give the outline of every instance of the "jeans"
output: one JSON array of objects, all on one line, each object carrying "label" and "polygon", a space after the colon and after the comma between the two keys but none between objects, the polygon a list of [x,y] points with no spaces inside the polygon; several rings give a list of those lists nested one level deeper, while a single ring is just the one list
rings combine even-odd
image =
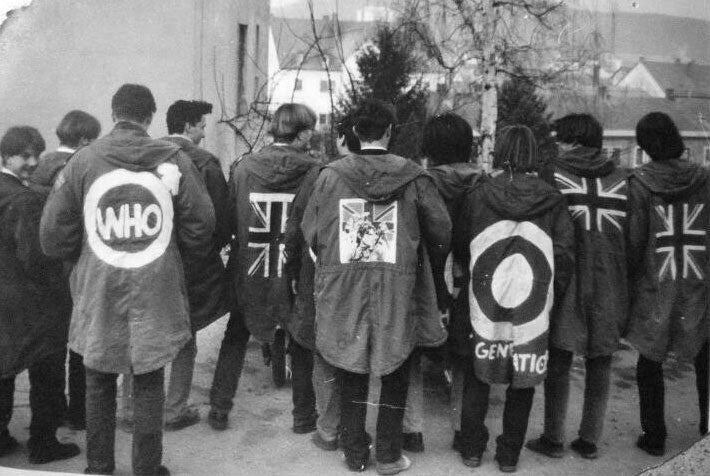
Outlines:
[{"label": "jeans", "polygon": [[66,404],[66,412],[65,416],[68,421],[75,424],[81,424],[85,422],[85,412],[86,384],[85,371],[83,363],[83,357],[70,349],[68,353],[69,354],[68,373],[68,401]]},{"label": "jeans", "polygon": [[192,384],[195,361],[197,353],[195,334],[192,338],[180,351],[172,362],[167,394],[166,396],[165,417],[166,423],[173,422],[179,419],[185,410],[186,410]]},{"label": "jeans", "polygon": [[316,411],[316,399],[312,381],[314,364],[313,351],[303,347],[297,343],[294,339],[290,339],[289,350],[291,357],[292,382],[293,420],[293,424],[294,428],[303,427],[312,427],[315,425],[317,416]]},{"label": "jeans", "polygon": [[[376,430],[376,460],[381,463],[393,463],[401,457],[402,441],[402,423],[407,395],[410,362],[409,359],[392,373],[381,377],[381,387]],[[342,446],[347,459],[365,463],[369,455],[369,450],[365,430],[365,424],[368,405],[369,374],[358,374],[339,369],[337,373],[338,383],[341,389],[341,416]]]},{"label": "jeans", "polygon": [[210,403],[212,410],[227,414],[233,408],[233,399],[236,393],[243,366],[250,334],[240,310],[232,310],[221,346],[210,393]]},{"label": "jeans", "polygon": [[[569,374],[574,353],[568,351],[551,347],[547,377],[544,384],[545,394],[545,411],[544,436],[549,440],[555,443],[564,443],[565,437],[565,423],[569,397],[570,378]],[[585,386],[582,416],[578,435],[581,439],[587,442],[596,444],[602,433],[607,404],[609,398],[611,363],[611,356],[602,356],[585,359]]]},{"label": "jeans", "polygon": [[316,423],[317,430],[322,438],[327,441],[332,441],[336,439],[338,435],[338,428],[340,421],[340,415],[341,393],[336,380],[337,369],[326,362],[318,352],[314,352],[314,357],[313,374],[312,379],[315,395],[317,412],[318,416]]},{"label": "jeans", "polygon": [[450,368],[451,372],[451,379],[450,404],[449,402],[450,409],[451,421],[454,431],[461,431],[462,408],[462,404],[464,381],[465,374],[464,369],[464,364],[457,358],[452,359]]},{"label": "jeans", "polygon": [[[132,467],[135,475],[154,475],[162,461],[162,430],[163,408],[165,398],[164,389],[164,368],[149,373],[133,376],[133,400],[134,422],[132,454]],[[89,470],[96,472],[112,472],[115,468],[114,450],[115,444],[117,374],[101,372],[87,368],[86,373],[87,399],[86,407],[87,425],[87,460]]]},{"label": "jeans", "polygon": [[[64,403],[64,377],[65,353],[63,351],[37,361],[28,368],[30,388],[29,400],[31,413],[29,446],[40,445],[56,440],[56,431],[60,424],[63,415]],[[15,376],[0,380],[0,434],[6,430],[12,416],[14,403]]]},{"label": "jeans", "polygon": [[403,433],[422,433],[424,424],[424,398],[423,379],[421,357],[421,352],[415,350],[410,359],[410,366],[409,383],[406,408],[404,412],[403,423]]},{"label": "jeans", "polygon": [[[475,375],[473,364],[469,363],[465,372],[462,409],[461,438],[460,442],[461,454],[464,458],[479,456],[485,451],[489,435],[488,429],[484,424],[489,404],[490,385],[479,380]],[[525,439],[535,388],[514,388],[509,385],[506,391],[506,397],[503,416],[503,433],[497,439],[496,459],[502,463],[516,465]]]},{"label": "jeans", "polygon": [[[660,447],[664,446],[667,433],[665,424],[664,411],[665,400],[664,396],[665,390],[662,363],[653,361],[640,354],[637,366],[637,379],[640,401],[640,415],[642,430],[646,435],[647,441],[651,446]],[[708,344],[706,341],[695,359],[696,387],[698,392],[700,411],[700,433],[704,435],[707,430],[708,414]]]}]

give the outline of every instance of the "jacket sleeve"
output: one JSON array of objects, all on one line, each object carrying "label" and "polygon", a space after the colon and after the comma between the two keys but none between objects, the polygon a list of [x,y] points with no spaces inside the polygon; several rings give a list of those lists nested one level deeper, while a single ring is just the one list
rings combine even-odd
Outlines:
[{"label": "jacket sleeve", "polygon": [[14,206],[15,210],[14,228],[13,232],[15,245],[15,254],[27,274],[34,279],[43,279],[45,272],[45,266],[50,259],[42,252],[39,237],[39,228],[42,211],[42,199],[35,192],[20,194]]},{"label": "jacket sleeve", "polygon": [[305,243],[318,256],[318,214],[324,188],[330,171],[326,170],[318,176],[313,187],[313,191],[304,211],[300,226],[302,231]]},{"label": "jacket sleeve", "polygon": [[39,237],[42,250],[47,256],[72,261],[76,261],[80,255],[83,237],[83,213],[77,191],[74,186],[78,181],[77,177],[76,162],[70,162],[59,174],[42,213],[40,224]]},{"label": "jacket sleeve", "polygon": [[641,184],[632,177],[628,182],[627,215],[627,230],[626,230],[628,277],[630,281],[635,280],[636,274],[643,270],[643,262],[649,235],[649,213],[650,207],[648,201],[648,195]]},{"label": "jacket sleeve", "polygon": [[314,189],[316,179],[321,167],[314,167],[306,176],[293,200],[289,214],[284,240],[286,259],[286,273],[289,281],[298,279],[300,271],[302,253],[305,242],[300,226],[303,218],[306,207]]},{"label": "jacket sleeve", "polygon": [[574,226],[564,200],[561,198],[554,211],[555,215],[552,240],[555,271],[554,274],[554,290],[555,302],[561,302],[565,294],[574,273],[575,253],[575,245]]},{"label": "jacket sleeve", "polygon": [[449,307],[450,299],[444,276],[445,263],[450,249],[452,224],[445,204],[430,177],[426,176],[414,180],[417,188],[418,218],[421,231],[430,259],[437,295],[438,307],[442,312]]},{"label": "jacket sleeve", "polygon": [[207,255],[211,248],[215,225],[215,211],[206,187],[197,169],[191,160],[185,156],[179,151],[176,159],[181,172],[180,183],[178,193],[174,198],[176,235],[179,248],[184,258],[193,259],[198,259]]},{"label": "jacket sleeve", "polygon": [[226,245],[229,241],[233,232],[231,207],[230,206],[229,192],[227,182],[217,159],[214,157],[202,171],[202,176],[214,208],[215,218],[215,242],[220,248]]}]

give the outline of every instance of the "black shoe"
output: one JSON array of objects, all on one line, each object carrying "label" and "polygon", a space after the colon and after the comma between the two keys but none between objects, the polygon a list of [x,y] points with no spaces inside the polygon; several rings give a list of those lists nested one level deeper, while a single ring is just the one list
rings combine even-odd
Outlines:
[{"label": "black shoe", "polygon": [[111,475],[113,474],[113,470],[109,471],[106,471],[94,470],[88,467],[84,469],[84,474],[103,475]]},{"label": "black shoe", "polygon": [[198,410],[195,408],[187,408],[174,420],[169,422],[165,422],[164,427],[165,431],[177,431],[188,427],[197,424],[200,420],[200,416]]},{"label": "black shoe", "polygon": [[170,472],[165,466],[161,465],[159,466],[158,466],[154,472],[147,472],[135,473],[134,472],[135,476],[170,476]]},{"label": "black shoe", "polygon": [[460,431],[455,431],[453,440],[452,445],[452,449],[459,452],[461,451],[461,443],[460,441],[461,435]]},{"label": "black shoe", "polygon": [[305,434],[310,433],[316,430],[316,425],[315,421],[304,424],[295,425],[297,424],[294,424],[293,428],[292,426],[292,431],[297,434]]},{"label": "black shoe", "polygon": [[663,443],[659,445],[657,444],[651,444],[650,439],[646,433],[642,433],[637,439],[636,446],[652,456],[663,456],[665,452],[665,444]]},{"label": "black shoe", "polygon": [[552,458],[562,458],[564,454],[564,448],[562,444],[550,441],[544,434],[538,438],[527,442],[525,446],[532,451]]},{"label": "black shoe", "polygon": [[586,459],[596,459],[598,455],[598,450],[596,445],[587,441],[586,441],[581,438],[577,438],[570,444],[570,448],[576,452],[581,456]]},{"label": "black shoe", "polygon": [[419,453],[424,451],[423,434],[420,432],[413,433],[403,433],[402,438],[402,448],[403,450],[415,453]]},{"label": "black shoe", "polygon": [[319,432],[315,432],[312,437],[311,440],[317,447],[325,451],[333,451],[337,450],[339,445],[337,437],[331,440],[327,440],[323,438]]},{"label": "black shoe", "polygon": [[367,469],[369,462],[369,450],[363,458],[356,458],[344,452],[344,458],[347,466],[350,471],[357,472],[363,472]]},{"label": "black shoe", "polygon": [[17,440],[11,436],[7,430],[4,430],[0,435],[0,457],[7,455],[11,453],[19,447],[19,444]]},{"label": "black shoe", "polygon": [[72,458],[80,454],[80,448],[75,444],[70,443],[66,444],[60,442],[55,439],[44,443],[36,443],[28,442],[29,456],[29,462],[32,464],[44,464],[56,461]]},{"label": "black shoe", "polygon": [[228,426],[228,414],[214,410],[210,410],[208,417],[208,423],[214,430],[221,431],[226,430]]},{"label": "black shoe", "polygon": [[514,463],[500,459],[496,456],[495,460],[498,462],[498,466],[500,471],[505,473],[509,473],[516,472],[517,470],[517,463]]},{"label": "black shoe", "polygon": [[475,468],[480,467],[482,463],[482,456],[480,455],[475,455],[477,456],[462,457],[462,461],[464,465],[468,467]]}]

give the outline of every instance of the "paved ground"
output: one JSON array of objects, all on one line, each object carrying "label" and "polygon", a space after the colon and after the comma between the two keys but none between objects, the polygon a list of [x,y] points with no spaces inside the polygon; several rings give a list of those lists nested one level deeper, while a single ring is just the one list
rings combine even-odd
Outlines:
[{"label": "paved ground", "polygon": [[[228,431],[216,433],[204,422],[185,430],[164,435],[164,463],[176,474],[220,476],[236,474],[259,475],[323,475],[348,474],[338,452],[325,453],[309,443],[310,435],[296,435],[291,432],[291,387],[275,389],[271,383],[269,369],[263,365],[258,344],[252,342]],[[593,462],[582,459],[570,452],[562,459],[553,461],[524,450],[518,468],[520,475],[633,475],[663,463],[664,458],[652,458],[634,447],[634,442],[639,431],[637,394],[634,375],[635,353],[625,349],[615,356],[612,390],[605,431],[600,447],[601,457]],[[699,439],[697,431],[697,404],[693,374],[691,366],[671,362],[667,367],[667,422],[669,434],[666,459],[689,450],[664,466],[650,471],[653,476],[677,474],[709,474],[710,440],[702,441],[688,450]],[[425,382],[426,410],[425,453],[410,455],[414,466],[405,474],[422,475],[497,474],[497,467],[492,460],[494,442],[490,443],[481,468],[472,470],[462,465],[458,457],[450,448],[452,437],[447,409],[447,396],[434,375],[428,373]],[[44,466],[29,466],[24,445],[28,437],[29,414],[26,374],[18,378],[15,413],[10,428],[13,435],[23,443],[22,451],[0,459],[0,475],[27,474],[25,470],[81,473],[85,466],[85,433],[60,429],[60,439],[77,442],[82,448],[82,455],[74,459]],[[198,335],[199,354],[192,397],[206,418],[209,387],[226,319],[222,319]],[[567,437],[573,439],[581,410],[581,392],[583,381],[582,362],[575,360]],[[117,431],[117,475],[130,475],[130,435]],[[488,423],[493,439],[500,431],[504,388],[493,388]],[[542,390],[538,389],[527,435],[532,438],[540,433],[542,422]],[[374,419],[369,415],[370,431],[374,433]]]}]

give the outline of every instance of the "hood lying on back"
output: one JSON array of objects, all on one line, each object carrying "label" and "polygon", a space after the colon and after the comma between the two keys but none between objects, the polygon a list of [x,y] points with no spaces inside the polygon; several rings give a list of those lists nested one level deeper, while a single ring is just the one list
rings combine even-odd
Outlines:
[{"label": "hood lying on back", "polygon": [[167,160],[179,151],[179,147],[168,142],[152,139],[143,128],[138,125],[128,122],[117,122],[112,131],[81,150],[77,154],[91,153],[100,156],[112,164],[135,172],[140,171],[152,170]]},{"label": "hood lying on back", "polygon": [[600,149],[583,146],[579,146],[570,150],[563,152],[553,160],[556,166],[563,170],[578,176],[588,178],[604,177],[610,174],[616,167],[614,161],[601,152]]},{"label": "hood lying on back", "polygon": [[305,174],[312,168],[321,163],[295,147],[270,145],[261,149],[258,153],[246,156],[239,162],[248,165],[251,173],[262,185],[272,190],[285,190],[295,188],[299,186]]},{"label": "hood lying on back", "polygon": [[437,188],[442,197],[447,203],[463,195],[472,189],[481,176],[481,172],[474,164],[468,163],[454,163],[431,167],[427,169],[428,174],[433,178]]},{"label": "hood lying on back", "polygon": [[707,174],[705,169],[699,165],[682,159],[668,159],[651,162],[635,170],[632,176],[638,179],[643,185],[654,193],[670,200],[690,194],[706,184]]},{"label": "hood lying on back", "polygon": [[326,166],[333,169],[359,197],[371,202],[387,202],[399,197],[407,185],[419,176],[425,173],[424,169],[412,161],[392,154],[385,153],[368,155],[358,154],[349,155]]},{"label": "hood lying on back", "polygon": [[487,193],[483,193],[483,201],[501,217],[517,221],[532,219],[548,212],[560,203],[562,198],[560,193],[557,189],[535,176],[515,172],[512,177],[508,172],[500,172],[484,183]]}]

